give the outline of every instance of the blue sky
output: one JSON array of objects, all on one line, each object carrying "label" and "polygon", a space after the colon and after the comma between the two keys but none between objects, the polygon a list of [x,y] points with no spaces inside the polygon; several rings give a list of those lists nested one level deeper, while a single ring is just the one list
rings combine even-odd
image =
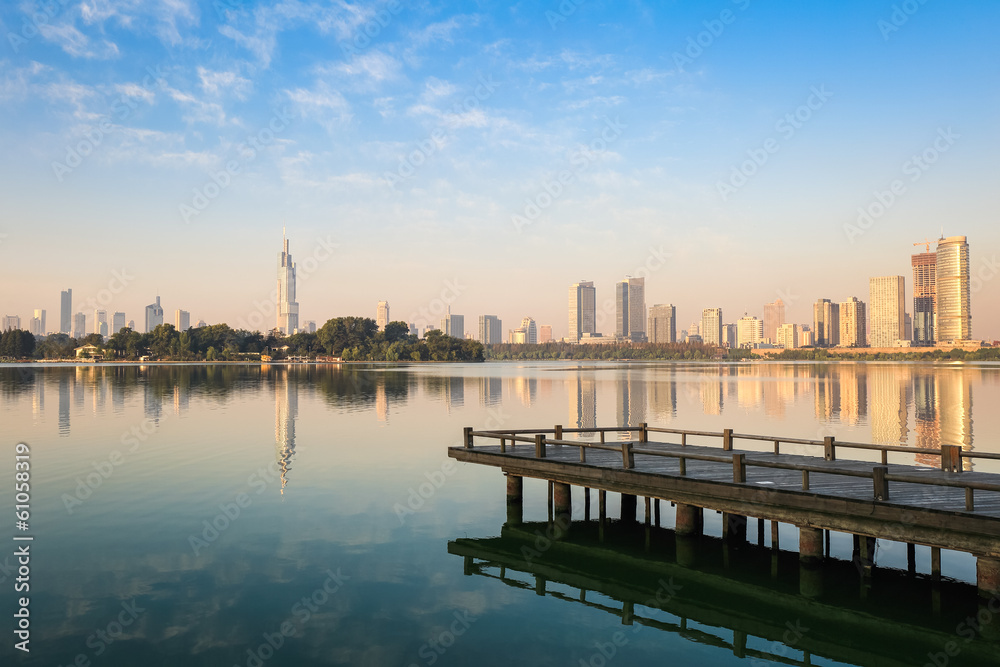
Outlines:
[{"label": "blue sky", "polygon": [[[472,331],[478,314],[498,314],[509,329],[527,314],[565,336],[567,286],[579,280],[595,280],[601,304],[624,275],[647,271],[647,304],[674,303],[684,327],[707,307],[722,307],[727,322],[782,296],[792,320],[808,324],[814,299],[867,298],[869,276],[904,274],[910,299],[910,244],[939,234],[969,236],[974,274],[983,276],[973,297],[974,336],[1000,339],[1000,275],[994,156],[998,147],[1000,45],[995,38],[1000,6],[984,2],[765,2],[753,0],[701,2],[341,3],[60,1],[5,3],[0,11],[0,94],[4,212],[0,220],[0,311],[27,317],[33,308],[47,308],[50,329],[57,327],[59,289],[74,288],[75,310],[122,310],[141,323],[141,309],[158,292],[168,313],[180,307],[209,322],[250,323],[274,288],[283,223],[300,267],[299,299],[303,319],[374,313],[377,300],[389,300],[393,318],[434,324],[446,300]],[[123,269],[128,277],[123,288],[108,283]],[[876,213],[860,225],[858,208]]]}]

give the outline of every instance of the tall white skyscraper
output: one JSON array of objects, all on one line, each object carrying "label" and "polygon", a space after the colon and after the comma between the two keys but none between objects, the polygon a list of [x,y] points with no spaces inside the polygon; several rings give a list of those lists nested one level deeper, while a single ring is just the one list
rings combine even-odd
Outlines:
[{"label": "tall white skyscraper", "polygon": [[958,236],[939,240],[936,254],[936,284],[935,321],[938,341],[962,341],[971,339],[971,288],[969,257],[969,247],[966,236]]},{"label": "tall white skyscraper", "polygon": [[295,333],[298,328],[299,305],[296,300],[296,266],[289,251],[289,242],[283,231],[283,249],[279,256],[277,299],[277,319],[276,328],[287,335]]},{"label": "tall white skyscraper", "polygon": [[177,309],[175,312],[174,324],[175,328],[178,332],[185,331],[190,327],[190,314],[188,311]]},{"label": "tall white skyscraper", "polygon": [[647,334],[649,342],[656,343],[673,343],[677,342],[676,320],[676,307],[671,304],[658,304],[650,307]]},{"label": "tall white skyscraper", "polygon": [[569,286],[569,326],[568,341],[578,342],[583,333],[596,333],[596,292],[593,282],[583,281]]},{"label": "tall white skyscraper", "polygon": [[384,332],[386,325],[390,322],[389,305],[387,301],[380,301],[377,303],[376,316],[376,322],[379,330]]},{"label": "tall white skyscraper", "polygon": [[72,288],[61,292],[60,325],[60,332],[68,334],[72,332]]},{"label": "tall white skyscraper", "polygon": [[872,348],[896,347],[896,341],[905,339],[905,280],[903,276],[870,277],[870,287],[869,311],[871,335],[868,342]]},{"label": "tall white skyscraper", "polygon": [[708,308],[703,310],[701,326],[701,334],[704,343],[718,346],[723,344],[723,335],[722,308]]},{"label": "tall white skyscraper", "polygon": [[145,309],[145,330],[147,333],[152,331],[156,326],[158,326],[163,323],[164,312],[160,303],[160,297],[157,295],[155,303],[148,305]]},{"label": "tall white skyscraper", "polygon": [[529,316],[522,319],[521,326],[525,334],[525,338],[524,342],[528,344],[538,344],[538,339],[537,328],[535,320]]}]

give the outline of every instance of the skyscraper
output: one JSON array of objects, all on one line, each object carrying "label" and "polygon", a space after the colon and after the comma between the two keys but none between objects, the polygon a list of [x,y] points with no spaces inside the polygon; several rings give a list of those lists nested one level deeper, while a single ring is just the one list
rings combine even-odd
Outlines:
[{"label": "skyscraper", "polygon": [[936,339],[935,327],[936,275],[937,253],[927,252],[910,256],[913,272],[913,298],[914,302],[913,317],[913,341],[917,346],[933,345]]},{"label": "skyscraper", "polygon": [[461,339],[464,338],[464,316],[451,314],[450,309],[450,305],[446,309],[445,316],[441,321],[441,330],[443,334]]},{"label": "skyscraper", "polygon": [[93,333],[99,334],[103,336],[108,336],[109,334],[108,326],[107,311],[102,309],[96,309],[94,316],[94,328]]},{"label": "skyscraper", "polygon": [[380,301],[377,303],[376,314],[376,323],[380,331],[384,331],[386,326],[389,322],[389,305],[387,301]]},{"label": "skyscraper", "polygon": [[79,312],[74,315],[73,319],[72,336],[75,338],[83,338],[86,334],[86,317],[84,313]]},{"label": "skyscraper", "polygon": [[776,346],[786,349],[794,349],[799,347],[800,331],[799,325],[792,323],[782,323],[777,329],[775,338],[771,340]]},{"label": "skyscraper", "polygon": [[569,328],[568,339],[572,342],[578,342],[583,333],[596,333],[596,292],[593,282],[581,282],[569,286]]},{"label": "skyscraper", "polygon": [[785,323],[785,305],[781,298],[776,299],[778,300],[764,305],[763,332],[764,338],[768,338],[773,342],[777,342],[777,332],[779,327]]},{"label": "skyscraper", "polygon": [[971,306],[969,248],[966,237],[958,236],[939,240],[936,254],[936,341],[963,341],[971,339]]},{"label": "skyscraper", "polygon": [[479,317],[479,336],[478,340],[484,345],[502,344],[502,322],[497,316],[489,315],[483,315]]},{"label": "skyscraper", "polygon": [[522,319],[521,326],[525,333],[525,338],[524,342],[528,344],[538,344],[538,339],[536,323],[534,319],[530,317],[526,317]]},{"label": "skyscraper", "polygon": [[700,329],[702,337],[704,343],[719,346],[723,345],[723,335],[722,308],[708,308],[703,310],[701,325]]},{"label": "skyscraper", "polygon": [[676,320],[676,309],[674,305],[670,304],[659,304],[654,306],[650,309],[649,316],[649,322],[647,331],[648,341],[655,343],[673,343],[677,342]]},{"label": "skyscraper", "polygon": [[644,278],[627,277],[624,281],[617,283],[615,287],[616,301],[616,324],[615,335],[621,338],[639,342],[646,340],[646,314],[644,290]]},{"label": "skyscraper", "polygon": [[277,321],[276,326],[279,330],[287,335],[295,333],[298,328],[299,305],[296,300],[296,266],[289,252],[289,242],[283,233],[283,249],[279,256],[277,299]]},{"label": "skyscraper", "polygon": [[175,328],[178,332],[185,331],[190,327],[190,314],[188,311],[177,309],[175,312],[175,320],[174,324]]},{"label": "skyscraper", "polygon": [[839,304],[832,303],[830,299],[819,299],[814,305],[814,316],[813,320],[815,335],[815,345],[821,347],[834,347],[839,344],[840,336],[840,321]]},{"label": "skyscraper", "polygon": [[145,330],[147,333],[152,331],[157,326],[163,323],[164,312],[160,304],[160,297],[156,296],[155,303],[148,305],[145,309]]},{"label": "skyscraper", "polygon": [[60,332],[68,334],[72,332],[72,289],[68,289],[61,292],[60,325]]},{"label": "skyscraper", "polygon": [[20,330],[21,326],[20,316],[14,315],[4,315],[2,322],[2,326],[0,326],[0,331],[15,330]]},{"label": "skyscraper", "polygon": [[29,330],[33,335],[39,336],[43,336],[47,333],[46,324],[46,310],[42,309],[35,309],[34,312]]},{"label": "skyscraper", "polygon": [[113,314],[113,324],[111,328],[111,334],[113,335],[119,333],[121,329],[126,327],[126,318],[125,313],[120,311]]},{"label": "skyscraper", "polygon": [[840,328],[840,345],[844,347],[867,347],[867,319],[866,304],[854,297],[847,301],[839,304]]},{"label": "skyscraper", "polygon": [[870,278],[870,311],[871,327],[870,346],[876,348],[896,347],[896,341],[905,339],[905,280],[903,276],[887,276]]},{"label": "skyscraper", "polygon": [[763,322],[758,318],[747,315],[737,321],[737,346],[741,348],[753,348],[759,345],[763,337]]},{"label": "skyscraper", "polygon": [[826,322],[825,318],[826,314],[825,306],[831,302],[830,299],[819,299],[814,303],[813,310],[813,327],[815,334],[815,346],[827,346],[825,332]]},{"label": "skyscraper", "polygon": [[552,329],[551,325],[539,325],[539,343],[547,343],[553,341],[552,333]]}]

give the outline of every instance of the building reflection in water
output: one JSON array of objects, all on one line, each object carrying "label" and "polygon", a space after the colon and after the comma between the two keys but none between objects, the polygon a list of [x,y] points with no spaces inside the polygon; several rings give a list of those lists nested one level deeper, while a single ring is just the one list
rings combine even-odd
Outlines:
[{"label": "building reflection in water", "polygon": [[298,405],[298,388],[297,383],[291,380],[289,369],[285,368],[277,370],[277,377],[274,388],[275,394],[275,433],[276,459],[281,471],[281,491],[282,495],[287,482],[295,449],[295,421],[297,417]]},{"label": "building reflection in water", "polygon": [[569,424],[574,428],[597,428],[597,406],[596,381],[592,374],[586,377],[578,372],[574,381],[567,382],[569,393]]},{"label": "building reflection in water", "polygon": [[480,393],[482,406],[491,407],[502,403],[502,378],[498,377],[482,377],[480,380]]},{"label": "building reflection in water", "polygon": [[717,416],[722,414],[724,403],[724,385],[721,381],[706,379],[700,382],[700,389],[701,401],[704,414]]},{"label": "building reflection in water", "polygon": [[[936,384],[936,406],[935,413],[938,419],[940,435],[940,444],[958,445],[965,451],[973,450],[972,412],[973,408],[971,374],[974,370],[963,368],[948,368],[939,370],[935,375]],[[971,469],[971,459],[963,459],[965,469]]]},{"label": "building reflection in water", "polygon": [[68,437],[70,434],[70,422],[72,395],[72,387],[71,376],[67,373],[61,373],[58,382],[59,401],[58,424],[58,429],[60,437]]},{"label": "building reflection in water", "polygon": [[388,400],[386,392],[385,375],[380,375],[376,381],[375,404],[376,412],[376,416],[379,422],[388,423]]},{"label": "building reflection in water", "polygon": [[648,401],[651,415],[653,420],[667,422],[677,417],[677,387],[675,379],[675,369],[670,367],[670,379],[662,379],[656,378],[647,382],[648,392]]},{"label": "building reflection in water", "polygon": [[534,378],[518,377],[512,379],[513,385],[513,392],[525,407],[530,407],[537,401],[538,384],[538,380]]},{"label": "building reflection in water", "polygon": [[[616,410],[617,426],[638,426],[646,421],[646,391],[645,382],[640,372],[633,372],[630,368],[616,383]],[[621,440],[632,440],[632,434],[623,432],[618,435]]]},{"label": "building reflection in water", "polygon": [[872,443],[884,445],[902,445],[907,443],[909,438],[908,417],[908,408],[912,394],[912,383],[911,372],[908,366],[896,364],[871,364],[868,369],[869,388],[871,400],[871,421]]}]

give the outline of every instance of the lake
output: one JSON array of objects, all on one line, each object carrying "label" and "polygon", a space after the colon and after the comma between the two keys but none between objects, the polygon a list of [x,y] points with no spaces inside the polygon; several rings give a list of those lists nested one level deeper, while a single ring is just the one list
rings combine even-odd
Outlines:
[{"label": "lake", "polygon": [[[862,363],[710,363],[513,362],[477,364],[351,365],[0,365],[0,422],[12,476],[16,442],[30,449],[30,654],[20,653],[5,639],[0,655],[21,665],[249,665],[626,665],[843,664],[869,664],[846,637],[823,653],[805,654],[811,615],[872,614],[901,637],[925,623],[944,638],[964,612],[976,564],[969,554],[945,552],[943,593],[920,576],[909,585],[886,574],[887,596],[861,591],[849,567],[832,566],[830,575],[849,584],[826,587],[830,595],[808,600],[799,595],[795,528],[782,525],[782,541],[792,552],[774,560],[758,549],[731,557],[709,543],[700,568],[659,570],[657,551],[623,528],[620,553],[601,546],[584,530],[569,544],[538,549],[536,573],[495,565],[518,550],[525,535],[501,534],[506,517],[504,477],[497,469],[454,463],[445,449],[461,444],[461,428],[536,428],[640,424],[818,439],[833,434],[838,440],[1000,452],[1000,364]],[[11,631],[17,561],[11,548],[0,552],[0,576]],[[545,521],[545,482],[525,479],[525,521]],[[877,568],[906,568],[904,546],[880,542]],[[753,617],[791,628],[777,637],[753,635]],[[630,595],[672,599],[682,606],[629,604]],[[850,561],[851,537],[837,534],[832,553]],[[936,456],[905,454],[893,462],[937,466]],[[7,517],[14,511],[13,483],[5,484],[0,506]],[[720,518],[706,513],[706,536],[721,535]],[[652,541],[673,555],[673,538],[665,530]],[[976,461],[975,470],[1000,472],[999,461]],[[927,601],[927,610],[907,598],[911,593]],[[758,540],[752,520],[748,541]],[[526,527],[542,534],[545,523]]]}]

